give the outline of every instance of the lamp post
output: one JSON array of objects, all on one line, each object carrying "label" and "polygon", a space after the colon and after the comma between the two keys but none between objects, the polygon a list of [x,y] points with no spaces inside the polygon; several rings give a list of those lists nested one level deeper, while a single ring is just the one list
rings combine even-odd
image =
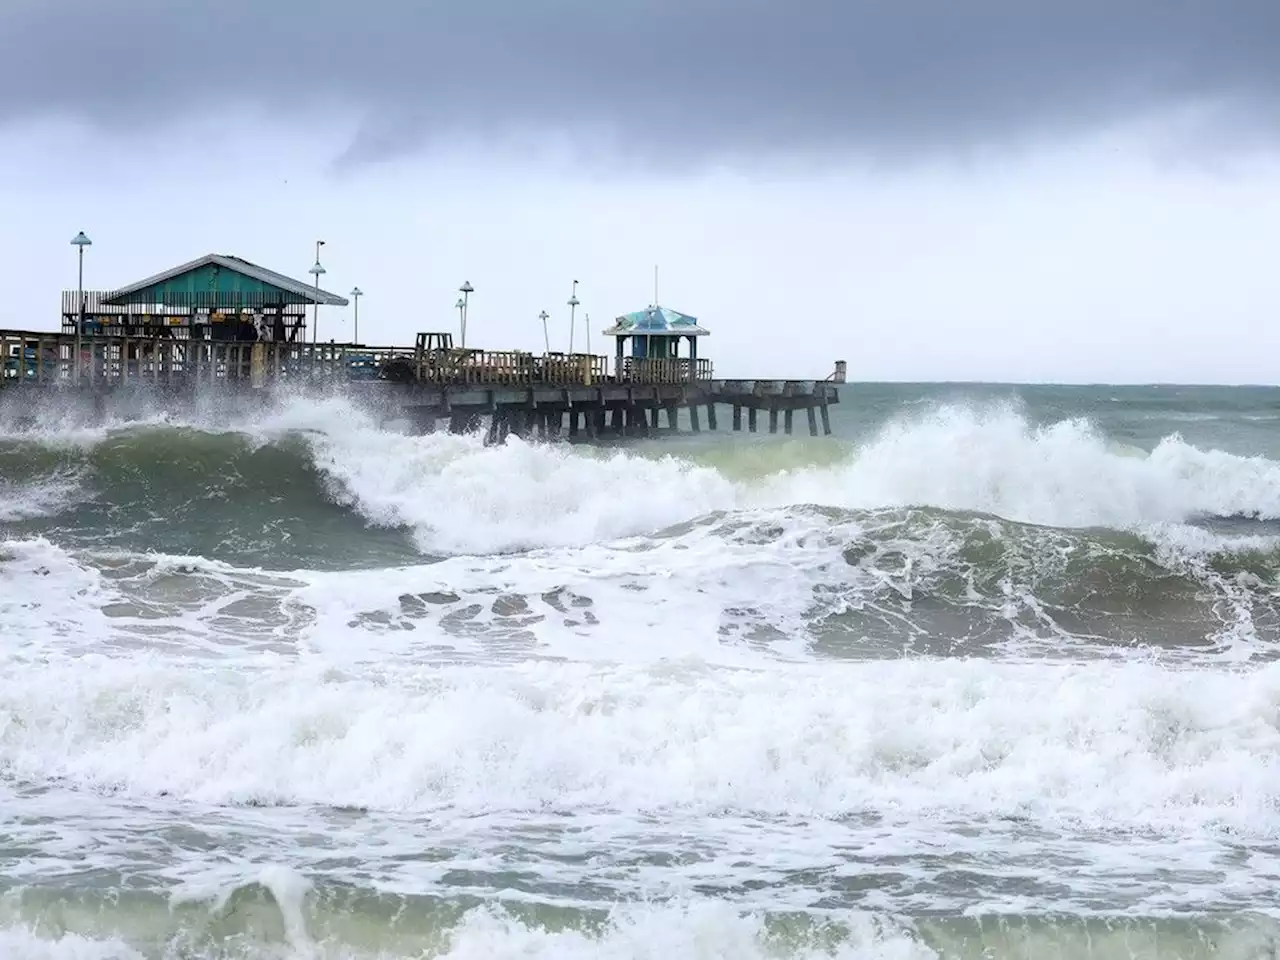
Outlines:
[{"label": "lamp post", "polygon": [[550,316],[547,311],[543,310],[539,315],[539,317],[542,322],[544,333],[545,352],[548,356],[550,352],[549,343],[549,335],[547,325],[548,318]]},{"label": "lamp post", "polygon": [[74,371],[75,378],[78,383],[80,377],[84,315],[83,268],[85,248],[93,243],[82,230],[70,241],[78,250],[77,318]]},{"label": "lamp post", "polygon": [[469,281],[464,281],[462,285],[458,288],[462,295],[459,301],[460,321],[461,347],[465,349],[466,343],[467,316],[469,301],[469,295],[474,289]]},{"label": "lamp post", "polygon": [[364,294],[358,286],[353,288],[350,295],[353,299],[354,307],[353,343],[359,344],[358,330],[359,302],[359,298]]},{"label": "lamp post", "polygon": [[580,303],[576,295],[576,288],[579,282],[574,279],[571,297],[567,302],[570,307],[571,312],[570,319],[569,354],[571,357],[573,353],[575,322],[576,306]]},{"label": "lamp post", "polygon": [[327,272],[320,262],[320,249],[326,242],[322,240],[316,240],[315,262],[309,272],[315,276],[315,292],[313,308],[313,346],[318,343],[318,314],[320,287],[320,276]]}]

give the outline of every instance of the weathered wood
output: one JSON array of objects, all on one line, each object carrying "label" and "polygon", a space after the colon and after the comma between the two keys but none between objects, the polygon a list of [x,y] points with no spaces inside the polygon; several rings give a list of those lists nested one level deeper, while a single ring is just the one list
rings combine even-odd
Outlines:
[{"label": "weathered wood", "polygon": [[271,389],[276,383],[304,389],[341,387],[382,407],[398,405],[417,430],[425,432],[438,427],[466,433],[478,429],[483,415],[494,443],[508,435],[558,437],[568,412],[571,439],[592,439],[611,434],[645,436],[661,425],[661,411],[667,410],[667,429],[679,428],[681,408],[688,408],[691,429],[701,431],[704,406],[709,429],[717,429],[717,403],[731,405],[734,430],[742,431],[742,408],[748,409],[748,430],[757,432],[759,410],[769,410],[771,432],[777,432],[778,410],[784,411],[786,431],[791,434],[795,410],[805,410],[812,436],[821,415],[824,434],[831,435],[828,406],[840,400],[837,386],[825,381],[703,380],[704,367],[682,366],[695,378],[665,383],[654,366],[645,375],[648,383],[622,379],[596,367],[592,357],[536,356],[510,351],[407,350],[277,341],[229,341],[149,335],[85,335],[77,353],[75,336],[0,330],[0,387],[76,387],[91,393],[100,407],[110,393],[159,385],[178,404],[202,390]]},{"label": "weathered wood", "polygon": [[787,407],[784,411],[784,430],[786,435],[791,435],[793,431],[793,410],[791,407]]}]

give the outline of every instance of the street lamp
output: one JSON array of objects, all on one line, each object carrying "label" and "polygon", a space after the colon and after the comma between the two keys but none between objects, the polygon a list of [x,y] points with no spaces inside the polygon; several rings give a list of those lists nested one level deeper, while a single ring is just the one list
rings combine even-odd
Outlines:
[{"label": "street lamp", "polygon": [[576,296],[576,288],[579,282],[574,279],[571,297],[567,302],[571,310],[569,345],[569,355],[572,356],[573,352],[576,307],[580,302]]},{"label": "street lamp", "polygon": [[469,295],[474,289],[469,281],[464,281],[458,290],[463,294],[458,304],[460,311],[460,322],[461,344],[462,349],[466,347],[466,330],[468,307]]},{"label": "street lamp", "polygon": [[544,333],[545,352],[549,355],[550,351],[549,346],[549,335],[547,325],[548,318],[550,316],[547,311],[543,310],[539,315],[539,317],[542,322]]},{"label": "street lamp", "polygon": [[82,230],[70,241],[78,250],[77,320],[74,372],[77,383],[80,376],[82,343],[85,306],[83,287],[83,268],[85,248],[93,243]]},{"label": "street lamp", "polygon": [[350,295],[353,298],[354,308],[353,343],[359,345],[358,327],[359,298],[364,294],[358,286],[353,288]]},{"label": "street lamp", "polygon": [[318,313],[320,289],[320,276],[327,272],[320,262],[320,249],[326,242],[322,240],[316,240],[315,262],[309,272],[315,276],[315,293],[313,309],[313,346],[318,342]]}]

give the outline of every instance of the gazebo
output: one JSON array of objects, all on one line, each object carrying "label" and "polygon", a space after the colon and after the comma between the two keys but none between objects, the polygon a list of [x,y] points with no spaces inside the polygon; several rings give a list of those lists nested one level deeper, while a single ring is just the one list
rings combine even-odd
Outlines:
[{"label": "gazebo", "polygon": [[[709,335],[709,331],[699,325],[695,317],[663,306],[652,305],[641,310],[618,316],[613,326],[603,331],[603,335],[616,338],[616,359],[619,376],[629,368],[639,366],[650,361],[678,362],[687,359],[691,377],[698,366],[698,338]],[[688,357],[681,359],[679,349],[681,340],[688,339]],[[631,342],[630,353],[625,349],[628,338]]]}]

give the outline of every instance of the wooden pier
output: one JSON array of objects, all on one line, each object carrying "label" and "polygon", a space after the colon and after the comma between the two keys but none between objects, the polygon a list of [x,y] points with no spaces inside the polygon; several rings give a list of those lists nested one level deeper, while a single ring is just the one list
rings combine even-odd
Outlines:
[{"label": "wooden pier", "polygon": [[828,405],[840,402],[837,384],[820,380],[716,380],[710,360],[614,358],[595,355],[453,349],[448,334],[420,334],[416,348],[277,342],[234,342],[148,336],[93,336],[27,331],[0,331],[0,391],[80,391],[100,398],[116,394],[147,393],[175,400],[203,391],[343,390],[397,410],[422,430],[474,431],[486,423],[492,441],[509,435],[586,441],[609,436],[644,436],[678,427],[678,411],[687,410],[690,431],[720,429],[720,406],[732,430],[792,434],[798,410],[811,437],[831,433]]},{"label": "wooden pier", "polygon": [[758,432],[763,411],[769,433],[793,433],[795,413],[803,410],[809,435],[831,434],[829,406],[840,401],[836,384],[845,380],[842,361],[828,380],[716,380],[711,361],[699,355],[699,342],[711,333],[692,316],[656,304],[618,317],[602,334],[614,339],[614,356],[455,348],[450,333],[418,333],[414,347],[374,347],[351,343],[317,343],[314,326],[320,308],[346,307],[347,299],[232,255],[209,254],[111,291],[64,291],[59,332],[0,330],[0,395],[92,396],[96,407],[141,394],[173,405],[215,392],[260,398],[264,392],[344,391],[424,430],[471,431],[485,425],[493,442],[510,435],[587,440],[614,435],[639,436],[676,428],[685,409],[691,431],[719,428],[718,409],[727,406],[732,430]]}]

